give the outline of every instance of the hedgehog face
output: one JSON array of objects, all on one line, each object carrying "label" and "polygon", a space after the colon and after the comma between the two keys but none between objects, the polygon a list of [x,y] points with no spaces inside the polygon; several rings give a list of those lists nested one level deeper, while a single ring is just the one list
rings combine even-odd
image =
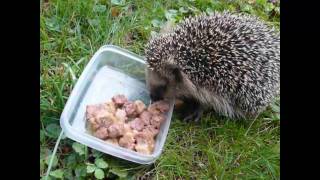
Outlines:
[{"label": "hedgehog face", "polygon": [[157,101],[163,99],[165,92],[167,88],[168,83],[169,83],[167,79],[163,77],[158,73],[149,69],[147,71],[147,86],[150,92],[150,97],[152,101]]},{"label": "hedgehog face", "polygon": [[147,81],[147,86],[150,92],[150,97],[153,102],[156,101],[167,98],[170,99],[174,97],[175,95],[175,89],[180,80],[178,74],[179,73],[177,69],[167,68],[166,68],[163,73],[160,73],[154,70],[147,69],[146,73]]}]

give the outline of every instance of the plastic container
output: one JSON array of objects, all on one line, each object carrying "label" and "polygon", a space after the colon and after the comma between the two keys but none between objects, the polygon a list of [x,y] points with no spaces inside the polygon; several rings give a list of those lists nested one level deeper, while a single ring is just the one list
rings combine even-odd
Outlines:
[{"label": "plastic container", "polygon": [[134,100],[139,99],[148,105],[150,101],[149,94],[145,84],[145,61],[140,57],[128,51],[112,45],[107,45],[100,48],[94,55],[83,71],[74,88],[65,106],[60,119],[60,124],[67,137],[94,149],[123,159],[141,164],[149,164],[155,161],[160,155],[162,151],[167,135],[171,120],[174,102],[170,102],[170,109],[167,115],[166,121],[161,125],[159,134],[157,134],[155,148],[153,154],[149,155],[140,154],[140,153],[107,143],[91,135],[86,128],[85,113],[86,105],[91,104],[102,103],[110,100],[112,96],[119,94],[123,94],[127,96],[129,100]]}]

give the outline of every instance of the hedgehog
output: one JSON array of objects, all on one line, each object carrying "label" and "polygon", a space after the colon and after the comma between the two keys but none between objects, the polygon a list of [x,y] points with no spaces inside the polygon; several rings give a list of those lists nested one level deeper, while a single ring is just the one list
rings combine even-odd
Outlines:
[{"label": "hedgehog", "polygon": [[183,120],[188,121],[198,121],[206,110],[212,110],[221,115],[226,116],[232,119],[247,118],[256,118],[273,101],[276,96],[280,95],[280,32],[257,17],[239,13],[233,13],[226,11],[222,12],[215,12],[209,15],[204,13],[193,17],[188,17],[174,27],[165,30],[157,36],[150,39],[146,46],[145,51],[146,62],[147,66],[146,71],[146,80],[152,102],[154,101],[173,98],[182,100],[189,105],[189,110],[183,115]]}]

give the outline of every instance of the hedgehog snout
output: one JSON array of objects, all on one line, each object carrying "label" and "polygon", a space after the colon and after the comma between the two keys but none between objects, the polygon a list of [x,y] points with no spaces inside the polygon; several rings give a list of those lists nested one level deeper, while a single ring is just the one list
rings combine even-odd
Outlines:
[{"label": "hedgehog snout", "polygon": [[151,101],[152,103],[163,99],[162,97],[157,95],[158,94],[150,94]]},{"label": "hedgehog snout", "polygon": [[152,102],[158,101],[164,99],[165,89],[164,87],[155,87],[157,88],[152,88],[151,92],[150,93],[150,97]]}]

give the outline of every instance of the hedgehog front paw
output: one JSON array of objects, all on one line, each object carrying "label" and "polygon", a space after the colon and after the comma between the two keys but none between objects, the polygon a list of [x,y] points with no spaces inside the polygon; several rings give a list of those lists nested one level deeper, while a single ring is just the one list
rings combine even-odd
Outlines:
[{"label": "hedgehog front paw", "polygon": [[198,122],[199,122],[203,114],[203,109],[201,108],[199,108],[193,112],[192,113],[188,115],[183,118],[183,121],[188,122],[189,122],[193,121],[197,123]]}]

